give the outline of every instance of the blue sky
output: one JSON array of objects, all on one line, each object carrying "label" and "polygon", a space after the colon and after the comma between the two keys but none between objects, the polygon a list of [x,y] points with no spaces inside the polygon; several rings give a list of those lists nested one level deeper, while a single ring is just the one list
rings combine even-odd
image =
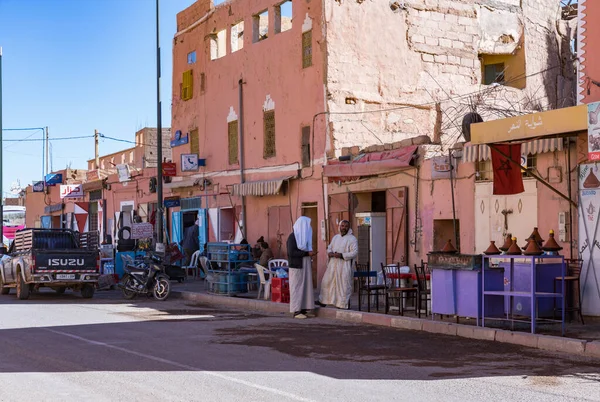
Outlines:
[{"label": "blue sky", "polygon": [[[0,45],[3,49],[3,129],[48,126],[51,137],[92,136],[95,128],[106,135],[133,141],[135,131],[145,126],[156,126],[155,0],[0,0]],[[42,177],[42,142],[6,142],[4,144],[4,192],[9,191],[10,185],[18,180],[24,186]],[[172,64],[172,41],[176,28],[176,13],[193,4],[195,0],[161,0],[160,15],[162,70],[162,127],[169,127],[171,118],[170,104]],[[52,142],[52,166],[56,171],[71,163],[72,168],[86,168],[88,160],[94,157],[94,138]],[[4,131],[4,140],[42,138],[42,131]],[[100,155],[127,148],[128,144],[107,140],[100,140]]]}]

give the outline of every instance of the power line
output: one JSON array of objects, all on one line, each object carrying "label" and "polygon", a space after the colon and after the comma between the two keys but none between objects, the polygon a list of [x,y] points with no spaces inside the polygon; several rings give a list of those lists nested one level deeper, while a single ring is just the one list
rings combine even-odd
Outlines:
[{"label": "power line", "polygon": [[[93,136],[86,136],[64,137],[60,137],[50,138],[49,141],[71,140],[75,140],[88,138],[92,138],[95,136],[91,135]],[[14,139],[4,140],[3,138],[3,142],[29,142],[40,141],[44,141],[44,139],[30,139],[27,138],[23,139]]]}]

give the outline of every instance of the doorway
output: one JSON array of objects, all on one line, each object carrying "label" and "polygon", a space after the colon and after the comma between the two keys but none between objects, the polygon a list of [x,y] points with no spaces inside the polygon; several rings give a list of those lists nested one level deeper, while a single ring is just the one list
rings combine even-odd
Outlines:
[{"label": "doorway", "polygon": [[[312,238],[312,245],[313,251],[316,255],[318,252],[318,235],[320,232],[319,227],[317,202],[313,203],[302,203],[302,216],[305,216],[311,219],[311,227],[313,235]],[[318,270],[318,264],[314,263],[312,266],[313,288],[317,288]],[[318,261],[315,258],[314,261]]]}]

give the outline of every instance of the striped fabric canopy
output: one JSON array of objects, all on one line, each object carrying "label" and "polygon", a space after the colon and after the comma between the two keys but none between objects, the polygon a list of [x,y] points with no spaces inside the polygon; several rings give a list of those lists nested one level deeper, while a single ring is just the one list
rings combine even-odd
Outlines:
[{"label": "striped fabric canopy", "polygon": [[[563,150],[563,138],[550,138],[548,139],[541,139],[522,143],[521,148],[521,155],[531,155],[550,152],[559,151]],[[491,157],[491,150],[489,146],[484,144],[476,145],[465,146],[463,150],[462,162],[465,163],[489,160]]]}]

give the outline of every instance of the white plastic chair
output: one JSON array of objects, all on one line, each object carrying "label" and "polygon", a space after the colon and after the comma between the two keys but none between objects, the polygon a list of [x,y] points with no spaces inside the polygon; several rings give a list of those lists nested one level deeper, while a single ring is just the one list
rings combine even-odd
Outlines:
[{"label": "white plastic chair", "polygon": [[284,259],[270,259],[268,263],[268,268],[273,271],[280,267],[288,267],[288,260]]},{"label": "white plastic chair", "polygon": [[[270,296],[271,282],[272,273],[269,269],[262,266],[256,263],[255,262],[254,266],[257,270],[258,275],[260,280],[260,283],[258,292],[257,299],[259,299],[262,291],[265,300],[268,300]],[[265,271],[269,276],[268,280],[265,275]]]},{"label": "white plastic chair", "polygon": [[186,277],[188,276],[190,271],[192,272],[192,276],[196,279],[198,278],[199,274],[198,264],[198,260],[200,253],[199,251],[195,251],[192,255],[191,260],[189,265],[183,267],[185,271]]}]

